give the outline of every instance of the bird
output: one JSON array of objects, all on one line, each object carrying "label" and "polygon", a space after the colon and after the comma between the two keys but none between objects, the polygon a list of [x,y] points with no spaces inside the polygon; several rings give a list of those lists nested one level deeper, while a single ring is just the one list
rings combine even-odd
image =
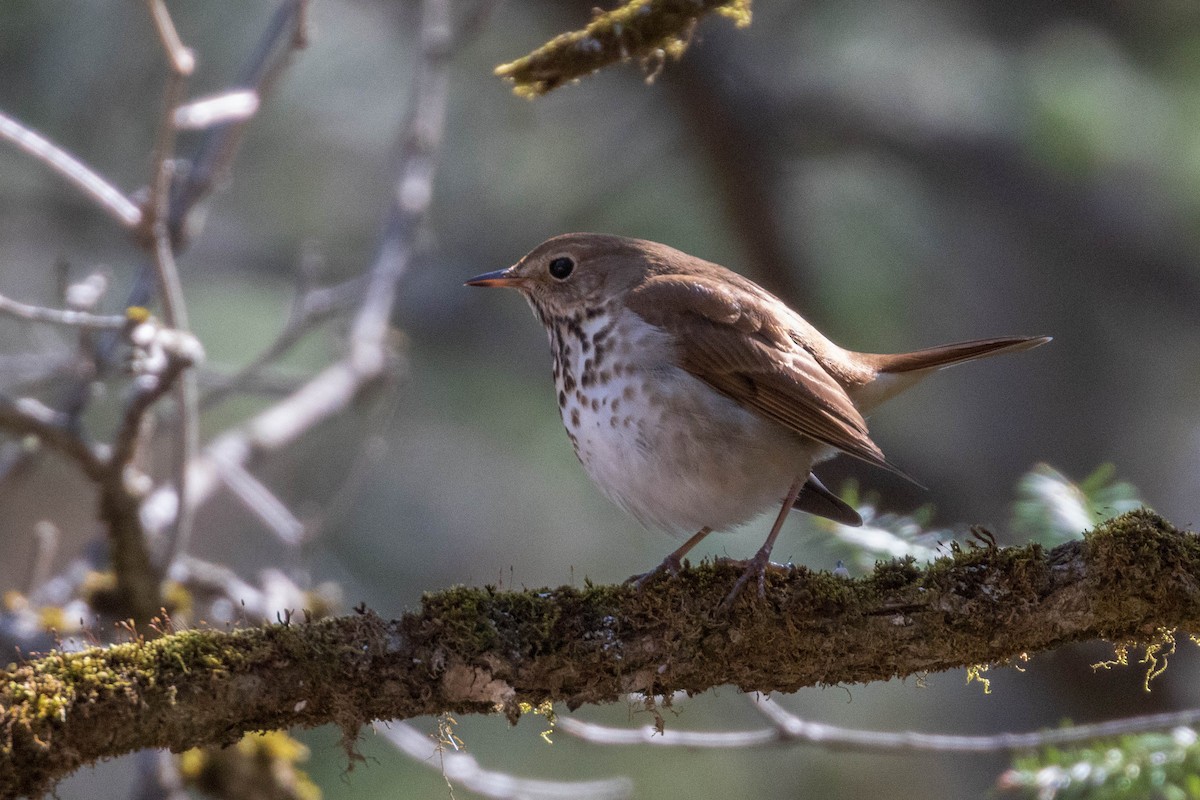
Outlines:
[{"label": "bird", "polygon": [[870,436],[864,416],[940,368],[985,357],[1028,350],[1051,341],[1047,336],[1012,336],[968,341],[897,354],[852,352],[833,343],[782,300],[736,272],[657,242],[597,233],[567,233],[545,240],[510,267],[470,278],[468,286],[514,288],[524,296],[549,336],[560,416],[580,464],[602,493],[646,526],[686,540],[651,571],[629,579],[641,590],[660,573],[678,573],[684,556],[712,532],[737,526],[779,503],[779,511],[763,545],[750,560],[722,605],[728,609],[748,582],[756,579],[761,597],[774,543],[792,507],[851,526],[862,525],[860,514],[817,479],[813,466],[840,453],[909,478],[887,458]]}]

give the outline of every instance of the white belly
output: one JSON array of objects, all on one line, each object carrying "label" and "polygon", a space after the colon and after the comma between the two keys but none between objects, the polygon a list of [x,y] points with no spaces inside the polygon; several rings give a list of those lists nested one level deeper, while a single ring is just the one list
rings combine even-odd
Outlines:
[{"label": "white belly", "polygon": [[638,344],[626,353],[614,352],[608,363],[610,377],[603,387],[581,386],[568,393],[566,375],[582,376],[587,358],[575,348],[558,378],[562,418],[582,465],[604,494],[643,523],[685,537],[706,526],[718,531],[742,523],[763,511],[779,505],[795,477],[806,475],[826,449],[746,410],[685,371],[670,364],[662,334],[631,315],[621,321]]}]

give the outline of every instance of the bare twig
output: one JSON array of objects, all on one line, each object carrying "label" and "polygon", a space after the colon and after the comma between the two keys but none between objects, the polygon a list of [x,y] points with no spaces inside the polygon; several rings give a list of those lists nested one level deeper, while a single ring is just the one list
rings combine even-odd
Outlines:
[{"label": "bare twig", "polygon": [[171,64],[171,73],[184,77],[190,76],[195,69],[195,60],[192,51],[183,45],[163,0],[148,0],[148,5],[158,36]]},{"label": "bare twig", "polygon": [[140,512],[141,491],[132,479],[132,461],[143,438],[142,427],[150,408],[177,385],[180,378],[188,374],[188,368],[202,359],[203,350],[196,338],[185,332],[161,328],[149,318],[131,330],[130,338],[135,346],[134,369],[142,371],[135,379],[132,395],[126,404],[122,418],[114,437],[105,475],[99,482],[101,517],[108,525],[113,564],[120,596],[127,601],[134,618],[141,622],[148,621],[161,607],[160,575],[150,556],[145,529]]},{"label": "bare twig", "polygon": [[382,369],[385,355],[384,341],[398,282],[409,266],[418,227],[424,219],[431,199],[437,154],[441,141],[445,114],[448,78],[446,64],[453,35],[448,0],[424,0],[420,36],[422,52],[421,64],[414,77],[414,86],[409,115],[401,142],[400,164],[382,242],[371,270],[369,282],[351,332],[351,352],[348,358],[357,368],[372,372]]},{"label": "bare twig", "polygon": [[127,407],[110,452],[89,443],[71,423],[71,415],[56,411],[31,398],[0,398],[0,428],[19,434],[30,435],[71,457],[100,489],[100,516],[108,526],[113,564],[119,592],[134,616],[140,620],[148,620],[161,606],[158,576],[152,567],[139,514],[138,496],[127,483],[126,467],[136,448],[140,425],[145,411],[167,391],[181,371],[194,361],[198,346],[191,337],[180,338],[176,332],[165,330],[169,340],[178,341],[177,349],[167,351],[161,372],[142,376]]},{"label": "bare twig", "polygon": [[284,328],[270,345],[235,373],[203,394],[200,400],[201,409],[205,409],[219,403],[234,392],[244,389],[246,385],[256,379],[265,368],[288,352],[319,324],[354,305],[363,295],[368,277],[359,275],[334,286],[309,289],[300,295]]},{"label": "bare twig", "polygon": [[[173,241],[182,241],[186,221],[192,209],[211,189],[217,179],[224,174],[237,151],[246,119],[212,126],[185,180],[170,199],[169,208],[163,209],[161,217],[170,236],[155,235],[156,262],[162,265]],[[176,451],[174,491],[176,503],[166,504],[161,496],[156,508],[174,507],[169,527],[170,535],[165,554],[168,563],[187,548],[194,512],[200,502],[195,499],[189,469],[199,448],[197,419],[199,406],[198,391],[193,373],[188,373],[180,384],[178,399],[181,411],[180,446]],[[280,5],[245,71],[239,88],[252,92],[260,105],[286,64],[290,53],[306,45],[306,18],[307,0],[287,0]],[[164,117],[164,126],[175,122]]]},{"label": "bare twig", "polygon": [[[185,228],[191,212],[199,201],[205,197],[234,158],[245,120],[216,125],[208,129],[190,168],[180,180],[171,182],[172,161],[162,156],[169,151],[162,144],[172,133],[164,128],[170,115],[167,102],[159,132],[151,191],[156,194],[148,204],[148,209],[155,212],[156,221],[166,220],[171,244],[180,248],[186,241]],[[261,103],[286,62],[291,51],[305,44],[304,27],[306,0],[283,0],[244,70],[240,88],[254,92]],[[94,367],[83,377],[76,377],[60,389],[56,405],[67,410],[74,425],[91,401],[90,383],[111,369],[121,339],[112,331],[85,342],[90,354],[88,360]],[[151,303],[155,294],[155,274],[164,272],[161,266],[175,255],[165,245],[161,230],[155,231],[142,209],[133,206],[137,225],[131,225],[152,256],[140,268],[127,297],[126,306],[143,306]],[[151,4],[149,8],[155,20],[160,39],[173,65],[187,66],[174,42],[178,40],[162,7]],[[192,406],[195,393],[190,372],[181,384],[181,411]],[[11,468],[24,459],[10,456],[0,468]],[[182,307],[182,302],[165,301],[176,313]],[[164,197],[168,200],[167,214],[160,207]],[[177,541],[168,552],[181,550],[181,543]],[[187,423],[194,415],[183,413],[180,417]],[[176,482],[186,481],[186,476],[176,476]],[[177,313],[174,324],[183,327]],[[184,441],[195,438],[184,433]]]},{"label": "bare twig", "polygon": [[556,729],[590,743],[606,745],[645,745],[694,749],[727,749],[806,744],[832,749],[862,752],[930,752],[985,753],[1020,751],[1173,728],[1200,722],[1200,709],[1190,709],[1027,733],[1004,733],[976,736],[850,729],[801,719],[766,696],[757,693],[749,696],[757,708],[772,721],[774,727],[745,731],[700,731],[660,730],[654,725],[626,728],[611,727],[567,717],[558,717]]},{"label": "bare twig", "polygon": [[[143,417],[150,407],[175,387],[177,379],[202,357],[203,352],[197,340],[189,334],[178,331],[158,329],[146,334],[147,338],[154,336],[156,341],[146,343],[153,349],[151,355],[145,360],[156,362],[135,379],[134,390],[124,410],[121,422],[114,437],[111,461],[115,469],[122,469],[129,464],[137,447],[138,435]],[[138,338],[140,331],[136,328],[131,336]],[[144,327],[154,323],[143,323]]]},{"label": "bare twig", "polygon": [[[346,357],[325,368],[297,391],[239,427],[215,438],[189,466],[187,481],[190,488],[182,500],[195,508],[207,500],[221,484],[221,471],[233,463],[246,469],[254,459],[291,443],[321,421],[341,412],[362,390],[386,374],[390,357],[387,334],[397,284],[411,263],[417,231],[429,208],[436,155],[442,138],[448,77],[446,64],[452,35],[448,0],[424,0],[421,29],[422,56],[414,77],[409,115],[403,129],[393,197],[376,257],[369,272],[362,302],[352,324]],[[148,501],[152,509],[171,507],[164,494],[176,491],[171,487],[160,487]],[[157,526],[165,522],[162,516],[149,514],[149,524]]]},{"label": "bare twig", "polygon": [[414,760],[440,772],[449,783],[461,786],[484,797],[500,800],[556,800],[563,798],[586,800],[618,800],[633,796],[633,784],[627,777],[592,781],[553,781],[529,779],[483,769],[474,757],[463,751],[452,752],[443,744],[403,722],[382,723],[376,722],[373,729],[399,750]]},{"label": "bare twig", "polygon": [[[300,609],[321,611],[320,616],[341,605],[338,591],[329,583],[306,589],[279,570],[270,569],[260,572],[258,585],[245,581],[232,569],[225,565],[206,561],[184,554],[170,566],[167,577],[185,587],[198,604],[192,619],[201,618],[212,624],[258,624],[276,621],[282,613]],[[199,603],[205,604],[201,611]]]},{"label": "bare twig", "polygon": [[[171,68],[168,74],[153,161],[155,170],[148,203],[153,259],[162,299],[164,320],[169,327],[185,333],[189,327],[185,302],[174,255],[173,242],[168,224],[170,192],[174,170],[174,149],[177,130],[174,116],[185,95],[187,79],[195,68],[194,54],[181,43],[163,0],[146,0]],[[173,385],[179,417],[173,463],[173,474],[180,497],[187,496],[187,466],[199,448],[199,423],[198,390],[194,373],[187,372]],[[193,508],[185,502],[180,502],[170,529],[171,553],[187,547],[193,520]]]},{"label": "bare twig", "polygon": [[[141,485],[129,466],[143,439],[142,424],[150,407],[167,391],[176,391],[180,422],[175,483],[186,496],[186,466],[198,448],[197,395],[194,373],[188,369],[201,349],[186,333],[188,321],[174,253],[187,212],[204,192],[189,193],[177,218],[172,214],[181,207],[180,194],[174,190],[176,114],[184,98],[185,78],[194,70],[195,57],[181,42],[163,0],[147,0],[147,7],[170,66],[153,157],[153,172],[145,205],[141,209],[65,153],[35,133],[0,116],[0,135],[53,167],[98,200],[136,234],[150,254],[162,293],[163,316],[170,330],[161,332],[181,346],[175,350],[158,340],[160,364],[138,377],[110,450],[89,443],[80,434],[79,417],[91,397],[86,385],[112,363],[126,319],[92,314],[90,308],[56,312],[0,298],[0,311],[28,319],[72,325],[81,329],[80,342],[88,358],[62,395],[63,414],[32,400],[0,400],[0,427],[37,438],[73,457],[100,488],[101,515],[110,527],[113,559],[121,592],[127,595],[133,615],[145,619],[159,608],[158,572],[147,558],[147,547],[139,513]],[[205,139],[222,138],[229,145],[229,131],[243,123],[262,94],[252,86],[215,100],[201,101],[184,109],[185,124],[217,124],[221,131]],[[253,71],[266,83],[277,73],[280,60],[271,55],[283,34],[290,38],[288,49],[302,44],[303,0],[284,2],[274,30],[253,63]],[[185,546],[193,505],[178,502],[172,516],[176,532],[174,550]],[[152,296],[148,288],[135,289],[131,305],[141,305]],[[223,146],[220,151],[231,158],[234,146]],[[214,122],[214,116],[238,120]],[[92,336],[90,332],[99,329],[106,335]],[[292,20],[293,30],[284,30]]]},{"label": "bare twig", "polygon": [[669,728],[660,730],[656,725],[645,725],[634,728],[622,728],[602,725],[561,715],[555,722],[555,729],[587,742],[602,745],[649,745],[695,749],[732,749],[756,747],[790,741],[775,728],[741,731],[688,731]]},{"label": "bare twig", "polygon": [[210,97],[198,99],[177,107],[174,111],[172,121],[176,128],[182,130],[198,130],[229,123],[246,121],[256,113],[260,105],[258,94],[251,90],[235,90]]},{"label": "bare twig", "polygon": [[0,396],[0,427],[10,432],[22,435],[33,435],[41,442],[72,458],[89,478],[99,482],[105,478],[107,467],[107,458],[100,448],[84,440],[77,431],[69,427],[69,419],[67,415],[57,411],[32,398],[11,398]]},{"label": "bare twig", "polygon": [[82,311],[54,309],[26,304],[0,295],[0,313],[27,320],[74,327],[101,330],[119,330],[128,323],[127,317],[120,315],[98,315]]},{"label": "bare twig", "polygon": [[69,183],[94,202],[125,228],[134,229],[143,223],[143,212],[118,189],[69,153],[41,135],[0,111],[0,137],[10,142],[29,155],[51,168]]},{"label": "bare twig", "polygon": [[262,593],[257,588],[245,581],[232,569],[227,566],[206,561],[187,555],[183,555],[172,564],[168,573],[169,578],[194,591],[216,594],[245,605],[251,615],[262,617],[266,614],[262,601]]},{"label": "bare twig", "polygon": [[34,527],[35,543],[35,548],[28,575],[26,586],[26,593],[31,594],[47,580],[51,573],[51,567],[57,551],[60,538],[60,531],[50,520],[41,520]]},{"label": "bare twig", "polygon": [[304,524],[298,519],[282,501],[239,463],[222,461],[218,456],[213,456],[218,474],[222,481],[247,508],[285,544],[289,546],[297,546],[304,541],[306,529]]},{"label": "bare twig", "polygon": [[1200,708],[1146,715],[1026,733],[1004,733],[975,736],[919,733],[911,731],[891,732],[847,729],[803,720],[767,697],[758,694],[755,704],[772,722],[779,733],[790,741],[809,742],[834,748],[876,752],[915,751],[981,753],[1020,751],[1167,729],[1200,723]]},{"label": "bare twig", "polygon": [[[265,102],[293,52],[304,47],[307,42],[307,0],[284,0],[279,6],[263,34],[256,49],[243,69],[235,88],[254,92],[260,106]],[[226,174],[236,154],[248,119],[229,122],[211,127],[205,137],[186,175],[171,200],[169,227],[175,240],[183,242],[187,218],[192,210]]]}]

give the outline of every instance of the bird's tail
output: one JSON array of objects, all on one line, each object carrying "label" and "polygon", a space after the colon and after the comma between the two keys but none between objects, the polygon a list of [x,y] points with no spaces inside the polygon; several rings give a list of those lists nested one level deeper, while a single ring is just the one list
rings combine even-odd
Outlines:
[{"label": "bird's tail", "polygon": [[874,367],[877,374],[875,380],[852,391],[856,406],[866,412],[913,385],[933,371],[964,362],[1007,353],[1013,353],[1031,349],[1051,341],[1049,336],[1003,337],[948,344],[906,353],[894,354],[861,354],[862,358]]},{"label": "bird's tail", "polygon": [[895,354],[872,354],[868,356],[879,373],[904,373],[923,370],[939,369],[960,363],[990,356],[1028,350],[1051,341],[1051,337],[1039,336],[1035,337],[1004,337],[969,341],[938,346],[907,353]]}]

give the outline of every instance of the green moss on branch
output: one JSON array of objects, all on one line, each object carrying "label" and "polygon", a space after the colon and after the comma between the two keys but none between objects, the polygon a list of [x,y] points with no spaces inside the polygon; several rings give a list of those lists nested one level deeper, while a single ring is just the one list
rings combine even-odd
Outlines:
[{"label": "green moss on branch", "polygon": [[732,18],[739,27],[750,24],[750,0],[633,0],[613,11],[597,14],[586,28],[560,35],[531,53],[515,61],[497,67],[494,73],[513,82],[516,94],[533,98],[612,64],[636,60],[651,63],[669,56],[678,59],[686,47],[696,22],[705,15],[713,11]]},{"label": "green moss on branch", "polygon": [[120,646],[47,656],[8,668],[0,677],[0,797],[39,794],[82,764],[148,747],[175,749],[234,742],[245,732],[334,723],[351,733],[368,720],[466,712],[518,714],[519,703],[564,702],[569,706],[617,701],[629,692],[700,692],[725,683],[762,691],[792,691],[810,685],[862,682],[984,663],[995,663],[1078,640],[1149,641],[1163,628],[1200,629],[1200,540],[1145,510],[1117,518],[1074,542],[1046,551],[1037,545],[957,551],[923,568],[908,560],[881,564],[871,576],[851,580],[802,568],[769,575],[765,599],[746,591],[727,617],[714,611],[741,572],[728,564],[704,564],[653,584],[641,595],[621,585],[515,592],[459,587],[426,596],[421,609],[392,622],[370,614],[234,631],[197,630]]}]

